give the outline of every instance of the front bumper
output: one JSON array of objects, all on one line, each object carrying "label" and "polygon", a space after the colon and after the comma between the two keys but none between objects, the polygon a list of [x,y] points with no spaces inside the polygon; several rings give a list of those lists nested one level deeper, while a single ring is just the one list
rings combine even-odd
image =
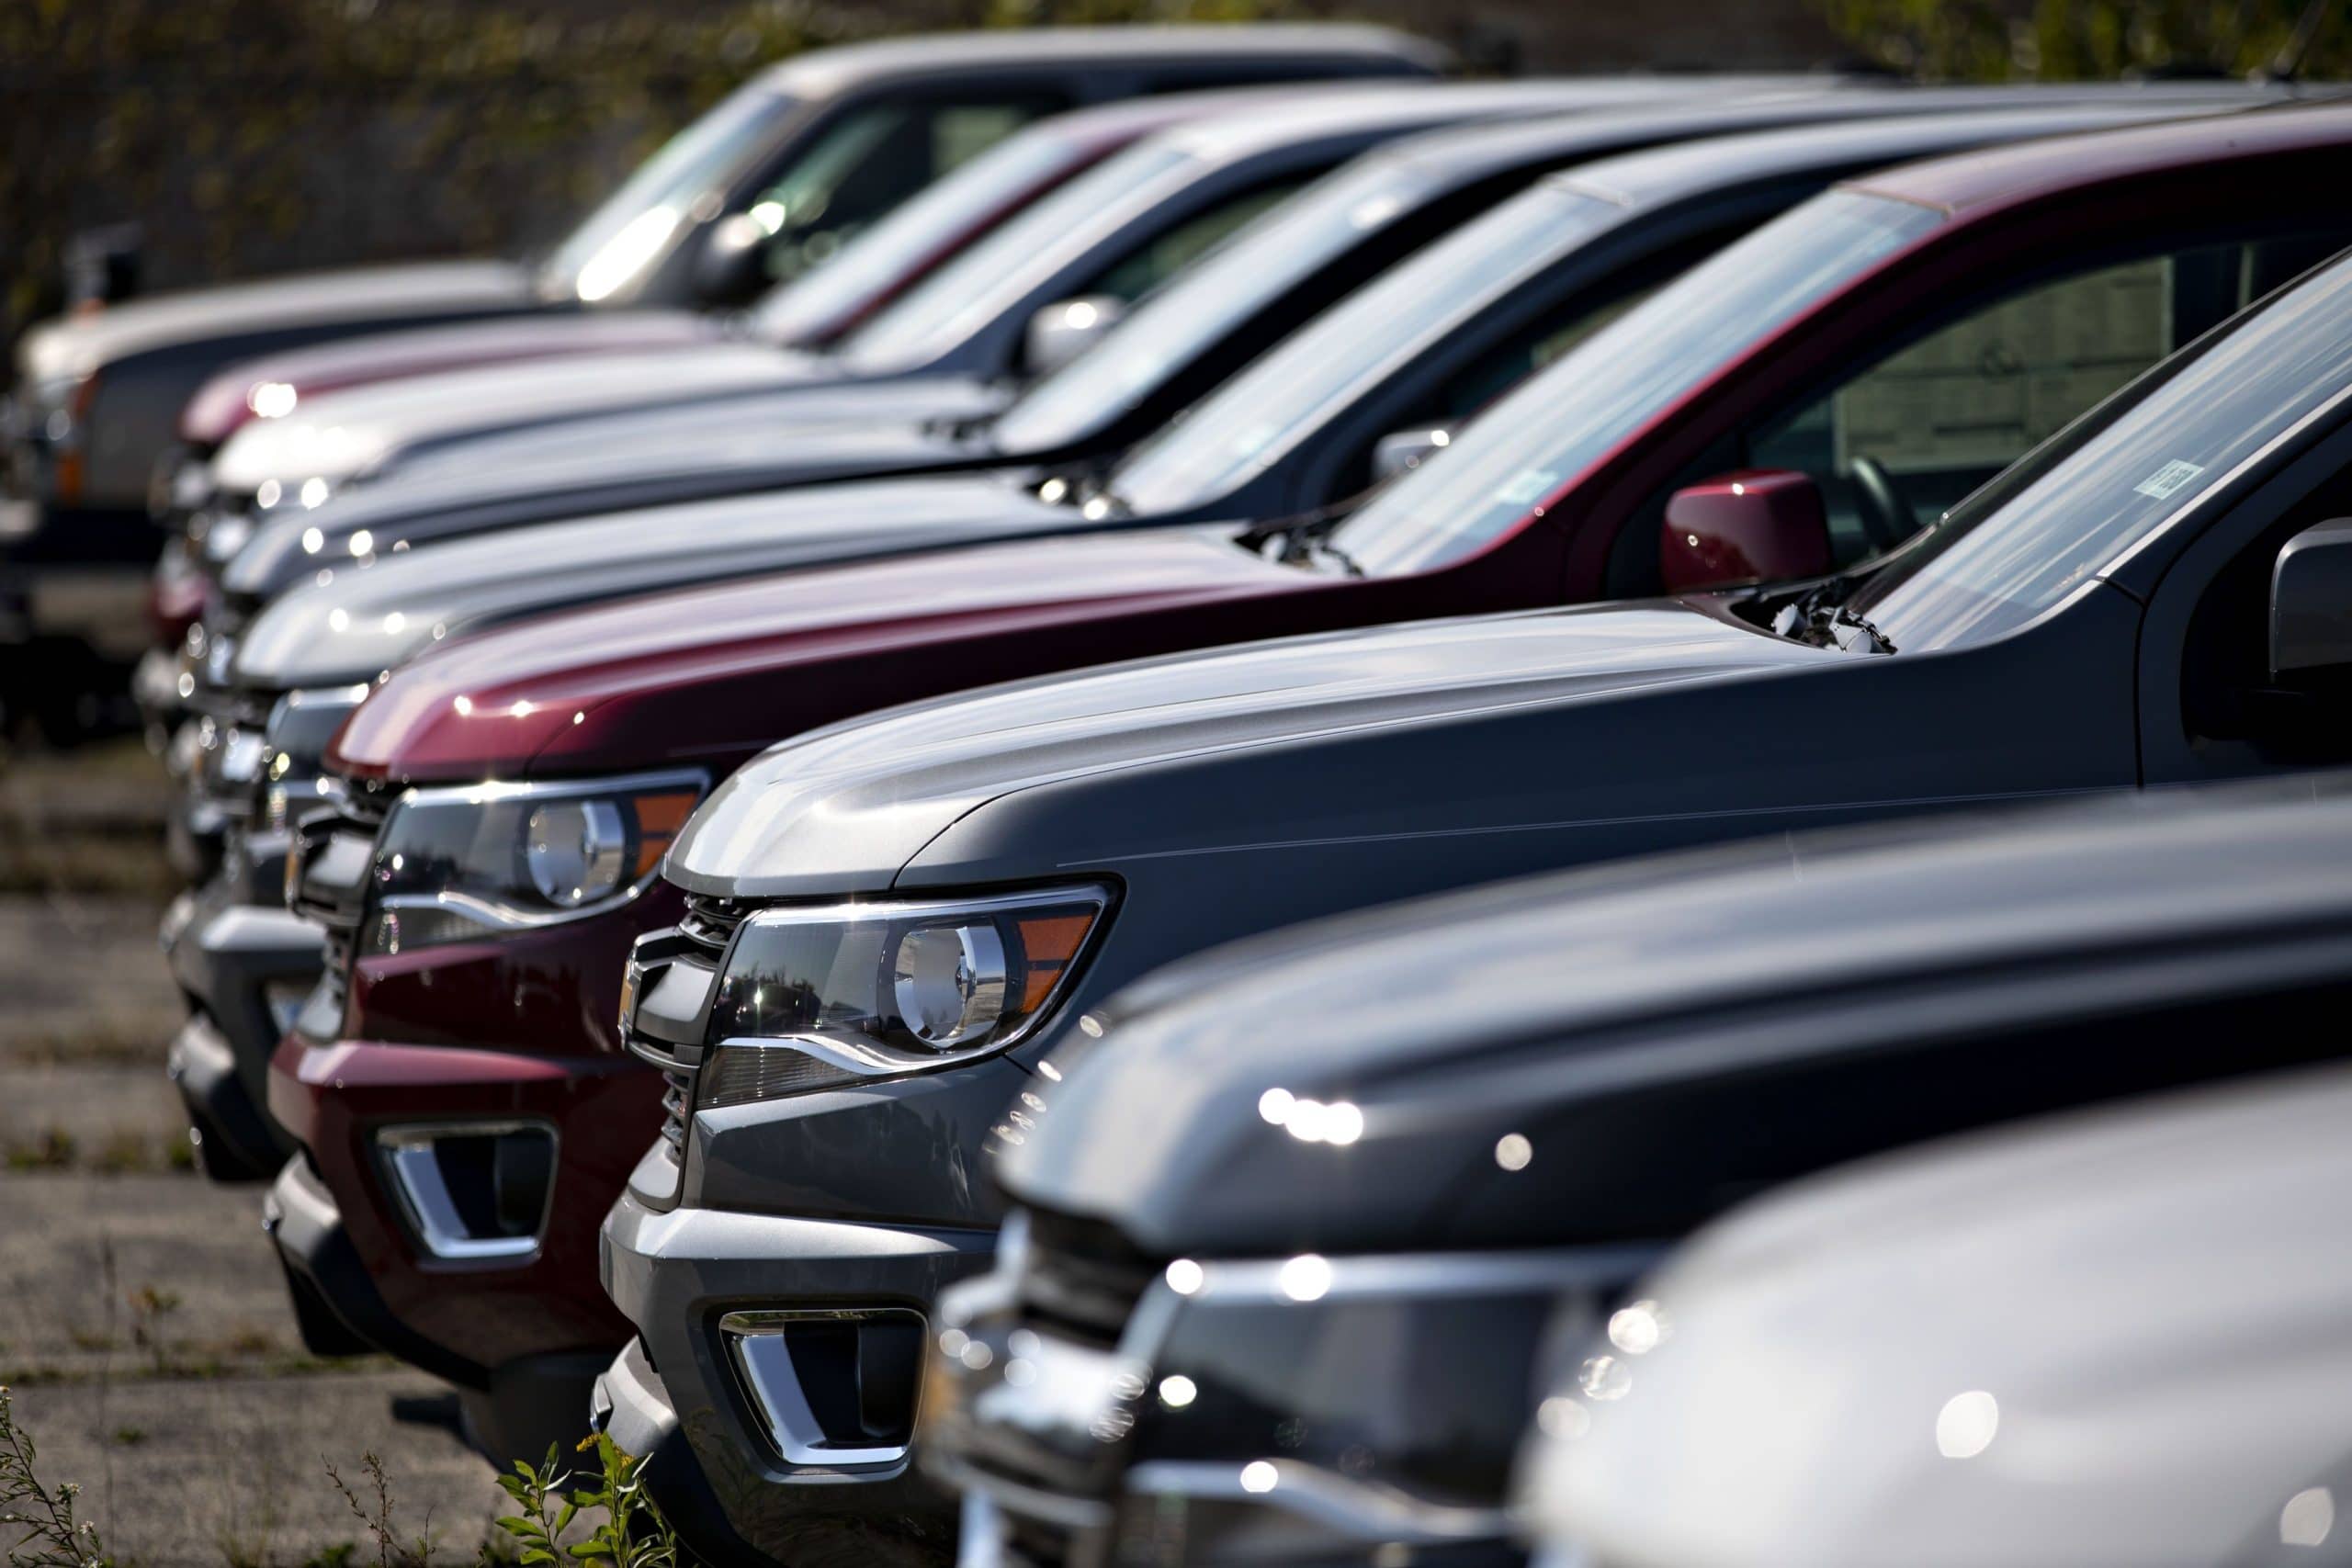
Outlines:
[{"label": "front bumper", "polygon": [[[837,1383],[865,1396],[867,1361],[834,1365],[824,1348],[802,1348],[755,1374],[720,1325],[780,1315],[858,1321],[927,1318],[940,1290],[988,1268],[995,1233],[649,1204],[641,1193],[676,1190],[668,1145],[656,1145],[605,1221],[602,1244],[604,1285],[639,1333],[636,1347],[605,1375],[604,1400],[616,1441],[653,1462],[646,1481],[657,1503],[695,1549],[718,1560],[893,1561],[944,1554],[955,1532],[952,1503],[910,1466],[910,1444],[845,1437],[826,1392]],[[714,1501],[723,1526],[702,1540],[697,1518]],[[907,1341],[918,1362],[927,1330]],[[830,1461],[828,1444],[856,1462]],[[864,1355],[845,1337],[843,1356]]]},{"label": "front bumper", "polygon": [[[304,1168],[333,1207],[359,1278],[317,1278],[332,1304],[392,1353],[459,1383],[486,1389],[502,1371],[558,1357],[583,1358],[580,1389],[628,1336],[628,1326],[597,1289],[597,1225],[624,1183],[628,1157],[657,1134],[660,1081],[627,1057],[554,1058],[491,1050],[348,1041],[318,1043],[298,1032],[287,1036],[269,1066],[270,1113],[304,1149]],[[514,1134],[548,1140],[550,1163],[534,1174],[530,1214],[516,1235],[468,1233],[466,1217],[497,1211],[499,1172],[484,1166],[403,1167],[402,1152]],[[584,1407],[578,1405],[572,1438],[584,1431]],[[345,1312],[345,1291],[362,1298]]]},{"label": "front bumper", "polygon": [[315,1355],[339,1357],[381,1350],[431,1371],[458,1386],[470,1439],[502,1472],[516,1458],[537,1461],[551,1443],[567,1453],[587,1425],[588,1394],[603,1356],[555,1353],[485,1368],[449,1355],[445,1348],[413,1333],[376,1290],[333,1194],[304,1155],[288,1160],[264,1202],[264,1225],[277,1246],[305,1347]]},{"label": "front bumper", "polygon": [[282,883],[282,850],[262,843],[258,858],[241,863],[240,874],[219,874],[199,891],[177,898],[163,923],[163,946],[190,1012],[168,1053],[168,1070],[185,1102],[208,1173],[220,1179],[264,1179],[275,1173],[294,1146],[266,1111],[268,1063],[282,1032],[288,999],[309,988],[322,970],[323,934],[316,925],[259,900],[260,887],[275,875]]},{"label": "front bumper", "polygon": [[[1147,1285],[1115,1337],[1072,1326],[1037,1306],[1057,1298],[1048,1268],[1025,1260],[1016,1243],[1001,1272],[953,1292],[941,1307],[924,1464],[971,1497],[963,1548],[967,1563],[1046,1561],[1084,1568],[1133,1561],[1155,1563],[1518,1563],[1505,1506],[1511,1463],[1548,1379],[1589,1339],[1606,1303],[1658,1255],[1649,1247],[1209,1263]],[[1618,1392],[1623,1369],[1587,1367],[1601,1397]]]},{"label": "front bumper", "polygon": [[597,1379],[591,1394],[589,1415],[593,1428],[608,1434],[621,1450],[639,1461],[637,1472],[663,1517],[697,1562],[716,1565],[763,1564],[763,1554],[732,1529],[726,1511],[684,1435],[667,1390],[638,1340],[632,1339]]},{"label": "front bumper", "polygon": [[416,1338],[392,1315],[368,1277],[332,1194],[300,1153],[288,1161],[263,1202],[263,1225],[276,1244],[286,1272],[306,1348],[320,1356],[337,1357],[379,1350],[413,1362],[464,1388],[487,1388],[486,1370],[444,1355],[437,1348]]}]

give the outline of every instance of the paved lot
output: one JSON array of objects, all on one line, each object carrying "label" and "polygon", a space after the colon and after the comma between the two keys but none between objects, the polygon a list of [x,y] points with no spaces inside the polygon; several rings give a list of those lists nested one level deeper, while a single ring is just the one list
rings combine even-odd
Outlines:
[{"label": "paved lot", "polygon": [[161,795],[151,763],[132,753],[24,762],[0,756],[0,1381],[13,1389],[16,1418],[37,1439],[44,1479],[74,1482],[118,1562],[160,1567],[287,1568],[377,1558],[324,1467],[360,1485],[363,1454],[380,1456],[393,1487],[395,1529],[437,1539],[436,1562],[471,1563],[504,1502],[484,1465],[442,1424],[452,1412],[439,1384],[387,1360],[322,1362],[302,1352],[274,1255],[257,1223],[258,1190],[213,1187],[193,1172],[175,1099],[161,1071],[162,1050],[180,1007],[153,936],[165,888],[156,826]]}]

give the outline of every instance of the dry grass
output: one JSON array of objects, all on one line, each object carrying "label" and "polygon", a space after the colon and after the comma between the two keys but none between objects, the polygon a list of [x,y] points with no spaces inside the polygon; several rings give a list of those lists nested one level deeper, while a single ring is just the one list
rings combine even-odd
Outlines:
[{"label": "dry grass", "polygon": [[170,786],[160,764],[139,741],[128,739],[58,752],[16,750],[0,753],[0,892],[130,895],[152,897],[160,905],[178,886],[161,852]]},{"label": "dry grass", "polygon": [[0,1141],[0,1168],[17,1171],[84,1170],[107,1176],[195,1170],[195,1154],[185,1133],[177,1129],[121,1129],[109,1133],[93,1146],[65,1128],[52,1123],[30,1136]]}]

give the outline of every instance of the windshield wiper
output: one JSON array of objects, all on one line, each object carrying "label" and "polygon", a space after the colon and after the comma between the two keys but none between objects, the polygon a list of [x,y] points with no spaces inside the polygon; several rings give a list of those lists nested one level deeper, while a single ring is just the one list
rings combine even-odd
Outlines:
[{"label": "windshield wiper", "polygon": [[1869,653],[1895,653],[1895,645],[1875,625],[1847,607],[1847,600],[1867,577],[1849,574],[1827,579],[1787,602],[1774,615],[1770,626],[1776,634],[1807,645]]},{"label": "windshield wiper", "polygon": [[1102,478],[1079,471],[1067,470],[1051,473],[1035,487],[1033,493],[1046,504],[1076,508],[1090,521],[1127,520],[1136,515],[1131,505],[1111,490]]},{"label": "windshield wiper", "polygon": [[1348,577],[1361,579],[1368,576],[1366,570],[1353,557],[1325,536],[1309,539],[1302,542],[1309,558],[1337,565]]},{"label": "windshield wiper", "polygon": [[927,432],[961,446],[985,435],[996,422],[997,416],[991,412],[961,416],[938,416],[928,422],[925,427]]},{"label": "windshield wiper", "polygon": [[1330,542],[1329,535],[1361,505],[1361,498],[1351,498],[1312,513],[1252,527],[1235,536],[1234,542],[1240,547],[1283,565],[1318,564],[1337,567],[1350,577],[1363,578],[1370,575],[1361,563],[1341,547]]}]

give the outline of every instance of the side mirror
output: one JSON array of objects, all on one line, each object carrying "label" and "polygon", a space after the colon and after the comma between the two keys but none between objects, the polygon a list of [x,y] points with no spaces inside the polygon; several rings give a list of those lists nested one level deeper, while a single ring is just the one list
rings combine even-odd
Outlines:
[{"label": "side mirror", "polygon": [[1382,437],[1375,446],[1371,461],[1374,481],[1383,483],[1420,466],[1426,459],[1451,445],[1453,433],[1442,426],[1399,431]]},{"label": "side mirror", "polygon": [[1059,301],[1042,308],[1030,320],[1024,335],[1023,364],[1031,376],[1042,376],[1062,367],[1075,359],[1109,332],[1125,315],[1125,304],[1114,296],[1087,296]]},{"label": "side mirror", "polygon": [[2274,565],[2270,593],[2269,655],[2273,678],[2282,682],[2325,674],[2352,674],[2352,519],[2336,519],[2315,524],[2298,534],[2282,547]]},{"label": "side mirror", "polygon": [[750,215],[738,213],[721,220],[710,230],[694,264],[693,288],[699,302],[707,307],[733,307],[748,304],[767,288],[766,248],[773,236]]},{"label": "side mirror", "polygon": [[1747,581],[1795,579],[1823,575],[1834,567],[1825,510],[1819,489],[1808,475],[1792,470],[1758,469],[1728,473],[1677,491],[1668,502],[1661,528],[1660,568],[1666,591],[1677,592]]}]

